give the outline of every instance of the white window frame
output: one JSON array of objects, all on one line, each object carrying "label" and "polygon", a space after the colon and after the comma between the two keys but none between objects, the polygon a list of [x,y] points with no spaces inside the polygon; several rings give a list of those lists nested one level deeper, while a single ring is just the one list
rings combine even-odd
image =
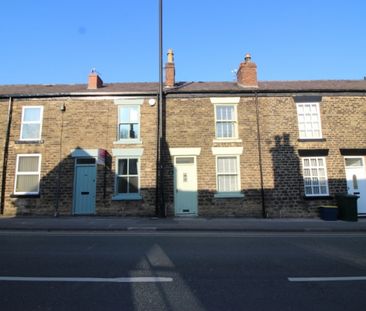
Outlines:
[{"label": "white window frame", "polygon": [[[240,155],[242,155],[243,151],[243,147],[212,147],[212,154],[215,155],[215,167],[216,191],[217,191],[214,196],[216,198],[240,198],[244,197],[244,195],[241,191],[241,184]],[[236,157],[237,161],[237,169],[238,181],[237,183],[238,189],[237,191],[227,192],[219,192],[218,189],[218,165],[217,165],[219,157]]]},{"label": "white window frame", "polygon": [[[237,104],[231,104],[223,103],[221,104],[214,104],[215,122],[215,139],[221,141],[234,140],[238,139],[238,123],[237,108]],[[218,122],[223,122],[222,120],[218,120],[217,117],[217,108],[220,107],[233,107],[233,119],[231,120],[224,120],[225,123],[228,123],[233,124],[233,132],[234,130],[233,136],[227,137],[219,137],[218,135],[217,126]]]},{"label": "white window frame", "polygon": [[[321,139],[322,137],[322,128],[321,124],[320,107],[319,102],[298,102],[297,104],[296,102],[297,114],[298,122],[299,138],[302,139]],[[308,123],[305,119],[306,117],[304,112],[304,119],[303,123],[300,119],[302,114],[300,111],[301,107],[304,109],[306,105],[310,105],[310,110],[312,105],[316,105],[316,120],[314,121],[310,120]],[[318,124],[318,129],[314,129],[314,124]],[[319,135],[315,135],[313,131],[319,131]],[[306,136],[309,131],[311,134],[310,136]],[[303,124],[304,128],[302,130],[301,128],[301,124]],[[305,130],[305,135],[301,133]],[[310,129],[307,128],[309,127]]]},{"label": "white window frame", "polygon": [[[115,157],[115,172],[114,191],[114,195],[111,200],[142,200],[141,189],[141,160],[144,150],[143,148],[112,148],[112,156]],[[117,193],[118,185],[117,186],[118,168],[118,159],[138,159],[138,167],[137,165],[138,173],[138,193],[133,193],[127,194]]]},{"label": "white window frame", "polygon": [[[115,195],[113,196],[113,200],[141,200],[142,198],[140,191],[141,191],[140,178],[141,180],[141,158],[137,156],[122,156],[120,157],[116,157],[115,168],[115,182],[114,186],[115,190]],[[132,159],[136,159],[137,161],[137,170],[138,188],[138,192],[134,193],[118,193],[118,177],[123,176],[129,176],[128,172],[127,170],[127,175],[120,175],[118,174],[119,164],[119,160],[126,160],[128,161]]]},{"label": "white window frame", "polygon": [[[43,116],[43,106],[23,106],[22,109],[21,123],[20,136],[20,140],[25,141],[35,141],[40,140],[42,136]],[[39,124],[39,137],[29,138],[23,138],[23,128],[25,124]],[[39,108],[40,110],[40,121],[24,121],[25,111],[27,109],[33,109],[35,108]]]},{"label": "white window frame", "polygon": [[[327,174],[326,159],[325,157],[321,157],[313,156],[311,157],[302,157],[302,171],[304,187],[304,193],[306,197],[316,197],[329,196],[329,187]],[[325,183],[326,191],[325,193],[321,193],[321,183],[320,179],[324,178]],[[312,193],[311,194],[307,194],[305,189],[309,187],[312,187],[311,188]],[[320,176],[319,172],[319,168],[324,170],[324,176]],[[317,166],[312,166],[311,162],[313,160],[316,159]],[[323,166],[319,166],[319,160],[320,158],[323,162]],[[308,184],[307,186],[306,178],[310,178],[310,186]],[[317,186],[314,182],[314,178],[318,178],[318,184]],[[314,189],[315,187],[319,189],[319,193],[314,193]],[[305,169],[308,169],[310,174],[308,175],[305,174]],[[305,161],[308,160],[309,162],[309,166],[305,166]],[[314,173],[313,175],[315,169],[317,171],[315,176]]]},{"label": "white window frame", "polygon": [[[141,135],[141,105],[143,105],[144,99],[142,98],[116,98],[114,101],[115,105],[117,105],[117,133],[116,138],[117,140],[113,143],[116,144],[142,144]],[[120,110],[126,108],[133,108],[137,108],[138,114],[138,128],[139,136],[136,138],[120,138],[120,132],[119,128],[121,123],[120,116],[121,115]]]},{"label": "white window frame", "polygon": [[[18,154],[16,160],[15,180],[14,187],[14,194],[19,195],[38,195],[40,191],[40,186],[41,166],[41,154]],[[35,192],[20,192],[16,191],[18,176],[21,175],[38,175],[38,190]],[[37,157],[39,158],[38,167],[38,171],[36,172],[23,172],[19,173],[18,171],[19,165],[19,159],[23,157]]]}]

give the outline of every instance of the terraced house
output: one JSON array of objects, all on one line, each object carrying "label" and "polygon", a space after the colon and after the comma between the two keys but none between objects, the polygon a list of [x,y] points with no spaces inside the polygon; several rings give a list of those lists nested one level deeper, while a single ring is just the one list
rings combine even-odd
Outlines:
[{"label": "terraced house", "polygon": [[[87,85],[0,85],[0,128],[2,146],[1,161],[1,213],[7,215],[80,215],[84,214],[149,216],[160,214],[184,216],[304,217],[318,216],[320,206],[334,203],[334,194],[347,192],[358,195],[358,213],[366,215],[366,80],[280,81],[257,81],[257,68],[248,53],[239,67],[236,82],[176,82],[173,53],[169,50],[165,73],[165,82],[162,110],[159,114],[158,83],[104,83],[95,72],[90,73]],[[162,140],[158,140],[159,124],[162,132]]]}]

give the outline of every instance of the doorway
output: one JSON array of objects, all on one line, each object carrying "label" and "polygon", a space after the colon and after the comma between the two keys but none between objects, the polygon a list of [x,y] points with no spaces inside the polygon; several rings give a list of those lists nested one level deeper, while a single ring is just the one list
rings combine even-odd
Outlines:
[{"label": "doorway", "polygon": [[77,158],[75,163],[74,200],[74,207],[73,211],[75,215],[88,215],[95,214],[96,186],[96,162],[95,158]]},{"label": "doorway", "polygon": [[175,215],[180,216],[186,215],[197,216],[197,175],[196,156],[177,156],[174,160],[175,183],[174,184],[174,197]]},{"label": "doorway", "polygon": [[359,196],[359,199],[357,200],[358,212],[360,214],[366,214],[366,175],[364,157],[360,156],[350,156],[345,158],[345,162],[347,185],[348,193]]}]

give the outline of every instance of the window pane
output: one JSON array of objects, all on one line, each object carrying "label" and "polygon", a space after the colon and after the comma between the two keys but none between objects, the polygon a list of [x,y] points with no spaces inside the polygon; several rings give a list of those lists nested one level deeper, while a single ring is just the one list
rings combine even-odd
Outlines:
[{"label": "window pane", "polygon": [[127,159],[120,159],[118,162],[118,175],[127,175]]},{"label": "window pane", "polygon": [[224,136],[223,131],[223,124],[219,122],[217,122],[216,127],[216,133],[217,137],[224,137],[223,134]]},{"label": "window pane", "polygon": [[22,139],[38,139],[40,136],[40,124],[23,124],[22,131]]},{"label": "window pane", "polygon": [[218,173],[224,173],[225,171],[225,165],[226,159],[224,158],[219,158],[217,159],[218,163],[217,168]]},{"label": "window pane", "polygon": [[95,158],[78,158],[77,160],[77,164],[86,165],[91,164],[95,164],[96,161]]},{"label": "window pane", "polygon": [[38,192],[39,178],[39,176],[37,175],[18,175],[17,178],[16,188],[16,192]]},{"label": "window pane", "polygon": [[237,176],[235,175],[219,175],[218,178],[218,190],[219,192],[223,192],[238,191],[237,178]]},{"label": "window pane", "polygon": [[190,164],[194,163],[194,158],[192,157],[186,157],[182,158],[176,158],[176,163],[179,164]]},{"label": "window pane", "polygon": [[41,112],[41,108],[34,108],[28,107],[24,109],[23,121],[30,122],[40,122],[41,120],[40,121]]},{"label": "window pane", "polygon": [[18,172],[38,172],[39,162],[39,157],[37,156],[34,157],[32,156],[28,157],[19,157],[18,168]]},{"label": "window pane", "polygon": [[119,110],[119,122],[122,123],[129,123],[130,121],[130,111],[129,107],[120,107]]},{"label": "window pane", "polygon": [[138,161],[137,159],[129,159],[129,175],[137,175],[138,173],[138,169],[137,165]]},{"label": "window pane", "polygon": [[129,122],[133,123],[137,123],[139,122],[139,118],[138,107],[131,107],[130,110],[130,118]]},{"label": "window pane", "polygon": [[225,176],[218,176],[218,190],[219,192],[223,192],[225,188]]},{"label": "window pane", "polygon": [[233,137],[235,136],[234,132],[235,126],[234,122],[217,122],[216,127],[216,133],[217,137],[222,138],[228,138]]},{"label": "window pane", "polygon": [[358,167],[363,165],[362,162],[362,158],[347,158],[345,159],[346,167]]},{"label": "window pane", "polygon": [[327,187],[325,186],[321,186],[320,188],[321,194],[326,194],[327,192]]},{"label": "window pane", "polygon": [[312,194],[312,188],[310,187],[305,187],[305,194],[310,195]]},{"label": "window pane", "polygon": [[130,177],[129,180],[129,193],[138,193],[138,177]]},{"label": "window pane", "polygon": [[118,192],[119,193],[127,193],[128,191],[128,186],[127,177],[118,177],[117,180],[118,186],[117,184]]},{"label": "window pane", "polygon": [[237,172],[237,158],[235,157],[219,157],[217,160],[217,172],[220,173],[232,173],[236,174]]},{"label": "window pane", "polygon": [[119,129],[119,138],[122,139],[128,139],[129,137],[129,124],[120,124]]},{"label": "window pane", "polygon": [[138,138],[139,136],[139,127],[137,123],[133,124],[130,124],[129,138]]}]

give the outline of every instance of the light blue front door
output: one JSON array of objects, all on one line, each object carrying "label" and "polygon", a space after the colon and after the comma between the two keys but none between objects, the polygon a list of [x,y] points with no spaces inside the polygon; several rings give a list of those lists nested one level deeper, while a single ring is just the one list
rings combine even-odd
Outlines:
[{"label": "light blue front door", "polygon": [[85,214],[95,214],[96,185],[96,165],[77,165],[75,171],[75,176],[74,199],[74,214],[80,215]]},{"label": "light blue front door", "polygon": [[178,216],[188,215],[193,216],[197,216],[197,174],[196,161],[195,157],[175,157],[175,165],[174,169],[175,173],[175,192],[174,196],[175,204],[175,214]]}]

